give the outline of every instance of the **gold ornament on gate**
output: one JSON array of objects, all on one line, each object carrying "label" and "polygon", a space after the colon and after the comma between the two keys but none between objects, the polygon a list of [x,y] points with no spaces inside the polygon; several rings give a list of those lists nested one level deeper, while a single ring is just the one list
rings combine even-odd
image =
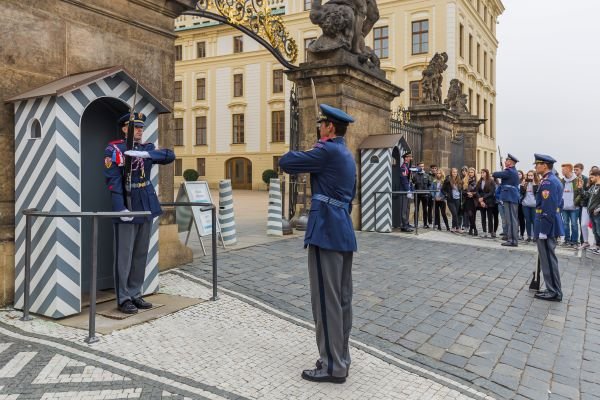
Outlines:
[{"label": "gold ornament on gate", "polygon": [[298,52],[298,48],[296,43],[287,30],[280,16],[272,15],[272,11],[268,4],[268,0],[198,0],[196,4],[196,9],[202,11],[216,11],[227,19],[230,24],[243,26],[264,39],[269,42],[272,47],[276,49],[288,59],[292,63],[296,63]]}]

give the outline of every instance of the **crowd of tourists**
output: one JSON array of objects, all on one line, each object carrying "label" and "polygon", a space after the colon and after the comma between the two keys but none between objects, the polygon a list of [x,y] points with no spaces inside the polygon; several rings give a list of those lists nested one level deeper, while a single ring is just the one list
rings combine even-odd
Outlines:
[{"label": "crowd of tourists", "polygon": [[[421,228],[443,230],[457,234],[462,234],[485,238],[494,238],[498,236],[505,240],[507,235],[504,205],[499,196],[500,182],[492,177],[492,173],[485,168],[478,171],[474,168],[465,166],[460,169],[451,168],[448,175],[434,164],[427,170],[422,162],[415,168],[411,168],[411,181],[413,189],[419,191],[429,191],[430,194],[419,194],[416,199],[417,214],[422,222]],[[565,230],[565,236],[560,245],[581,249],[588,248],[594,253],[600,255],[600,169],[596,166],[592,167],[586,177],[582,163],[572,164],[567,163],[561,165],[561,172],[553,171],[561,180],[563,187],[563,203],[561,211]],[[533,242],[533,229],[536,212],[536,194],[541,178],[534,170],[525,171],[519,170],[519,193],[518,214],[520,241]]]}]

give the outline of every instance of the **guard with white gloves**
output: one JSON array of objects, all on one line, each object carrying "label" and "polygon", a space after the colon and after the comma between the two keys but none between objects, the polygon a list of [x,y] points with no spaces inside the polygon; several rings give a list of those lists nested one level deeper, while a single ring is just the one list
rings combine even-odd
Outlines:
[{"label": "guard with white gloves", "polygon": [[[170,164],[175,158],[173,151],[168,149],[156,149],[153,143],[142,143],[143,129],[145,125],[146,116],[141,113],[134,113],[134,145],[132,150],[126,151],[126,142],[122,139],[110,142],[105,149],[104,160],[104,173],[108,189],[111,193],[113,211],[125,212],[136,211],[150,211],[153,215],[146,217],[123,217],[113,219],[114,233],[114,249],[115,259],[114,266],[115,288],[118,308],[121,312],[129,314],[137,313],[139,309],[151,308],[152,304],[142,299],[142,288],[144,280],[153,218],[162,214],[159,200],[150,179],[153,164]],[[130,183],[126,186],[125,167],[125,156],[132,157]],[[123,134],[126,136],[130,114],[126,114],[118,120]]]},{"label": "guard with white gloves", "polygon": [[541,268],[544,278],[546,289],[535,294],[535,298],[550,301],[562,301],[561,284],[557,258],[555,252],[558,237],[564,236],[564,228],[561,216],[563,185],[552,171],[555,159],[547,155],[535,154],[535,168],[537,173],[543,176],[536,194],[536,215],[534,223],[534,238],[537,243]]}]

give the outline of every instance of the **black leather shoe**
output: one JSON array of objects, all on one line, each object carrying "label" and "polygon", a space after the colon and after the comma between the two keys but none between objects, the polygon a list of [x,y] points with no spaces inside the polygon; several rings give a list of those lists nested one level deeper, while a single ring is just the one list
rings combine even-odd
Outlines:
[{"label": "black leather shoe", "polygon": [[413,229],[409,228],[401,228],[401,232],[405,232],[409,233],[414,231]]},{"label": "black leather shoe", "polygon": [[501,243],[501,246],[512,247],[517,247],[519,246],[515,243],[509,242],[508,242]]},{"label": "black leather shoe", "polygon": [[[316,369],[321,370],[323,366],[322,363],[321,359],[317,359],[317,361],[315,363]],[[349,373],[349,368],[348,366],[346,373],[346,378],[348,377]]]},{"label": "black leather shoe", "polygon": [[340,384],[345,383],[347,377],[337,377],[329,375],[322,369],[311,369],[302,371],[301,377],[306,380],[314,382],[327,382],[331,383]]},{"label": "black leather shoe", "polygon": [[126,314],[134,314],[138,312],[138,308],[129,300],[126,300],[125,302],[118,307],[119,311]]},{"label": "black leather shoe", "polygon": [[548,301],[561,302],[563,297],[556,294],[548,292],[545,293],[536,293],[534,296],[535,298]]},{"label": "black leather shoe", "polygon": [[143,298],[139,297],[141,298],[134,298],[132,301],[133,304],[139,309],[148,309],[152,308],[152,304],[148,302],[146,302]]},{"label": "black leather shoe", "polygon": [[428,226],[427,224],[423,226],[423,229],[429,229],[429,224]]}]

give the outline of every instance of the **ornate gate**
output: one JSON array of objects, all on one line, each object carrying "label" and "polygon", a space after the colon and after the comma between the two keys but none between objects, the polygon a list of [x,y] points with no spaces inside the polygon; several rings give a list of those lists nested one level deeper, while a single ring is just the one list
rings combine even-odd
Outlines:
[{"label": "ornate gate", "polygon": [[402,134],[412,151],[414,160],[419,161],[423,160],[423,128],[410,120],[410,112],[405,108],[399,107],[391,113],[390,124],[390,134]]}]

